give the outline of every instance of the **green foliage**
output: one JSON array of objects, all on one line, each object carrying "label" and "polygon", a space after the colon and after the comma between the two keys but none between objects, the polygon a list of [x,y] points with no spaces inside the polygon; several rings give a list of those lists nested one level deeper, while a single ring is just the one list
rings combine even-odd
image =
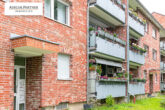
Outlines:
[{"label": "green foliage", "polygon": [[160,102],[161,107],[165,108],[165,99]]},{"label": "green foliage", "polygon": [[135,104],[131,103],[115,104],[113,107],[101,106],[98,107],[91,110],[165,110],[165,107],[164,109],[161,105],[161,103],[164,103],[165,101],[162,100],[165,100],[165,96],[158,96],[160,97],[149,98],[138,100],[137,100]]},{"label": "green foliage", "polygon": [[95,29],[93,27],[89,27],[89,31],[93,31]]},{"label": "green foliage", "polygon": [[92,67],[92,65],[93,64],[89,63],[89,67]]},{"label": "green foliage", "polygon": [[117,73],[117,75],[120,79],[121,78],[125,75],[122,73]]},{"label": "green foliage", "polygon": [[131,75],[133,74],[129,74],[129,80],[131,81],[133,76]]},{"label": "green foliage", "polygon": [[106,100],[106,104],[109,106],[113,106],[114,104],[114,98],[110,95],[111,96],[107,96]]},{"label": "green foliage", "polygon": [[117,34],[115,33],[112,35],[115,37],[117,37]]},{"label": "green foliage", "polygon": [[102,68],[101,65],[98,65],[96,70],[98,74],[99,72],[100,76],[102,72]]}]

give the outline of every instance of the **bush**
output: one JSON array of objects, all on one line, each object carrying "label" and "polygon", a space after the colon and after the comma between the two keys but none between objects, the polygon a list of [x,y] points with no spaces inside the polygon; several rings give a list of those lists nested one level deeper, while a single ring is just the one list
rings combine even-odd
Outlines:
[{"label": "bush", "polygon": [[109,106],[113,106],[114,104],[114,98],[110,95],[111,96],[107,96],[106,100],[106,104]]},{"label": "bush", "polygon": [[161,107],[165,108],[165,100],[162,100],[160,103]]}]

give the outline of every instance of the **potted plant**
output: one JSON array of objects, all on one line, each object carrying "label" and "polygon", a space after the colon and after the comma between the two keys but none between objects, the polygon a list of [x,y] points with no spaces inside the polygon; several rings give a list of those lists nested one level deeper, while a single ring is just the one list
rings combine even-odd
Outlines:
[{"label": "potted plant", "polygon": [[96,70],[96,66],[90,63],[89,66],[89,71],[95,71]]},{"label": "potted plant", "polygon": [[89,32],[93,31],[95,29],[93,27],[89,27]]}]

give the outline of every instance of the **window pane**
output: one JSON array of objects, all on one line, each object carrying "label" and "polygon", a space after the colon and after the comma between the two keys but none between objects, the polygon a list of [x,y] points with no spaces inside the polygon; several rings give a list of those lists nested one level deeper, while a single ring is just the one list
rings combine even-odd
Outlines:
[{"label": "window pane", "polygon": [[57,20],[62,23],[66,23],[66,6],[63,4],[59,2],[57,4]]},{"label": "window pane", "polygon": [[20,104],[19,105],[19,110],[24,110],[24,103]]},{"label": "window pane", "polygon": [[57,9],[58,11],[57,7],[58,9],[57,2],[58,4],[57,0],[55,0],[54,3],[54,19],[57,20]]},{"label": "window pane", "polygon": [[20,68],[20,79],[25,79],[25,68]]},{"label": "window pane", "polygon": [[50,18],[51,16],[51,0],[45,0],[44,13],[45,16]]},{"label": "window pane", "polygon": [[156,30],[154,28],[152,31],[152,35],[155,39],[156,37]]},{"label": "window pane", "polygon": [[70,77],[69,70],[70,72],[69,66],[70,60],[70,56],[66,55],[59,54],[58,57],[58,79],[69,79]]}]

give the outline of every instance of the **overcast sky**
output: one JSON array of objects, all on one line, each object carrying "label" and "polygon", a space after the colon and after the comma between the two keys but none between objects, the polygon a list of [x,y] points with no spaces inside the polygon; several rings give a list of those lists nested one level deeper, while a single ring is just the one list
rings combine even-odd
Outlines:
[{"label": "overcast sky", "polygon": [[143,5],[152,13],[153,12],[157,12],[165,15],[165,0],[140,0]]}]

